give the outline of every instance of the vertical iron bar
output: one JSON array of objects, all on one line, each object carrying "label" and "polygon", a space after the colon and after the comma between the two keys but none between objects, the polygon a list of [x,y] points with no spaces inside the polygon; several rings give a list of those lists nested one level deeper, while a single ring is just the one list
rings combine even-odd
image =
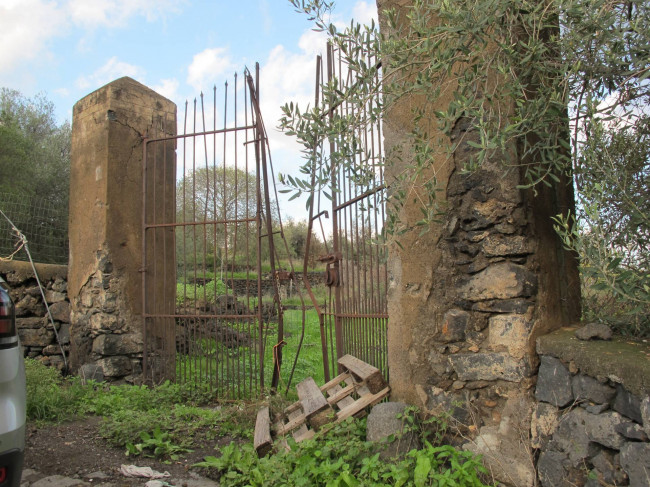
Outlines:
[{"label": "vertical iron bar", "polygon": [[[339,231],[338,215],[336,209],[338,198],[337,193],[338,189],[337,180],[337,168],[334,160],[331,158],[332,204],[333,247],[334,254],[338,255],[340,250],[339,239],[340,238]],[[341,312],[341,291],[340,286],[336,285],[334,290],[335,296],[334,302],[336,349],[336,356],[338,360],[343,354],[342,325],[340,314]],[[328,76],[328,83],[331,82],[334,76],[333,69],[334,71],[333,46],[328,42],[327,52]],[[334,141],[330,139],[330,157],[334,154],[336,149]],[[338,259],[333,265],[336,273],[340,276],[340,268]],[[333,120],[333,114],[330,109],[328,116],[331,124]],[[341,372],[340,367],[336,366],[339,374]],[[329,104],[333,100],[328,100]]]},{"label": "vertical iron bar", "polygon": [[147,295],[146,291],[147,285],[146,273],[147,265],[146,253],[147,233],[146,224],[147,192],[146,175],[148,134],[143,138],[142,187],[142,201],[141,224],[142,231],[141,254],[142,265],[141,272],[141,283],[142,287],[141,294],[141,311],[143,327],[143,374],[145,381],[147,381],[149,372],[149,352],[150,340],[148,326],[149,328],[149,318],[146,317],[148,310]]}]

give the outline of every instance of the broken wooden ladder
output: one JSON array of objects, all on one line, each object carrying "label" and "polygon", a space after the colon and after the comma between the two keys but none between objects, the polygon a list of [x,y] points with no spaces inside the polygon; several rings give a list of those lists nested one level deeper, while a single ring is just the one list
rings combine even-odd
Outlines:
[{"label": "broken wooden ladder", "polygon": [[345,355],[337,361],[343,372],[319,388],[311,376],[301,382],[296,387],[299,400],[287,407],[277,420],[272,423],[269,407],[264,407],[258,411],[254,439],[254,447],[260,457],[266,455],[272,448],[273,438],[285,437],[290,434],[297,443],[313,437],[315,432],[326,425],[338,423],[352,416],[361,417],[365,412],[366,408],[374,405],[386,397],[391,392],[379,369],[350,355]]}]

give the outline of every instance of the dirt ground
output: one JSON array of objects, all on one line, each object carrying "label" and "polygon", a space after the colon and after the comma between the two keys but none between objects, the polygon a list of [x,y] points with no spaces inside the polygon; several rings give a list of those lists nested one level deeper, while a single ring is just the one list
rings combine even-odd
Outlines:
[{"label": "dirt ground", "polygon": [[[139,466],[148,466],[159,472],[169,472],[175,481],[174,485],[183,485],[183,479],[196,478],[196,473],[205,477],[207,473],[204,469],[192,468],[192,464],[202,461],[205,456],[215,455],[214,444],[206,445],[194,445],[194,452],[188,453],[178,460],[166,463],[154,458],[126,456],[124,449],[111,446],[99,433],[100,418],[92,417],[75,421],[38,428],[28,423],[26,435],[25,468],[32,469],[46,475],[59,475],[88,480],[94,477],[94,483],[114,483],[121,487],[142,486],[146,479],[129,479],[120,474],[120,466],[133,464]],[[218,440],[220,445],[229,443],[229,437]]]}]

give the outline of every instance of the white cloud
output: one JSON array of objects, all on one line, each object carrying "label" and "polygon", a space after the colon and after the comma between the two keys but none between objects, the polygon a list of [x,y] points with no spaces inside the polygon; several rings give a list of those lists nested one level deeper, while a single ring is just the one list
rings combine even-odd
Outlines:
[{"label": "white cloud", "polygon": [[192,62],[188,68],[188,72],[187,83],[193,87],[196,91],[205,91],[211,88],[215,82],[235,71],[236,68],[231,59],[227,49],[219,47],[217,48],[209,48],[199,53],[194,55]]},{"label": "white cloud", "polygon": [[[179,6],[187,0],[6,0],[1,0],[0,8],[0,70],[5,76],[11,72],[18,69],[28,61],[41,57],[50,59],[51,55],[48,51],[48,42],[54,38],[67,36],[74,25],[90,30],[100,27],[113,28],[124,27],[130,19],[136,16],[144,17],[148,21],[155,21],[169,14],[179,12]],[[79,42],[83,45],[83,39]]]},{"label": "white cloud", "polygon": [[316,56],[325,52],[327,40],[327,34],[323,32],[319,32],[312,30],[308,30],[303,33],[298,42],[298,46],[302,52],[301,55],[311,56],[315,59]]},{"label": "white cloud", "polygon": [[373,19],[377,23],[378,14],[375,2],[374,2],[359,1],[353,8],[352,17],[357,23],[369,25]]},{"label": "white cloud", "polygon": [[132,65],[128,63],[120,61],[116,57],[112,57],[102,66],[90,75],[78,78],[76,82],[77,87],[81,89],[98,88],[116,79],[124,76],[128,76],[142,82],[144,77],[144,69],[138,66]]},{"label": "white cloud", "polygon": [[165,16],[169,13],[175,13],[179,11],[178,4],[183,2],[171,0],[69,0],[67,7],[71,20],[76,24],[89,29],[104,27],[116,28],[125,26],[131,17],[142,16],[151,22]]},{"label": "white cloud", "polygon": [[[276,172],[297,174],[298,167],[303,164],[301,149],[294,138],[288,137],[276,128],[281,114],[281,106],[289,101],[297,102],[302,110],[314,105],[314,89],[316,73],[316,55],[325,53],[327,37],[325,33],[308,30],[300,37],[297,53],[281,45],[274,46],[262,67],[260,79],[261,89],[260,95],[262,112],[269,137]],[[361,1],[356,3],[352,11],[352,16],[357,22],[369,24],[372,18],[377,18],[377,10],[373,1]],[[298,219],[304,219],[306,214],[304,197],[289,202],[287,196],[280,194],[282,214],[290,215]],[[349,20],[336,16],[333,20],[338,28],[343,29],[349,25]],[[331,232],[331,225],[328,220],[323,220],[327,233]],[[329,202],[322,203],[327,207]]]},{"label": "white cloud", "polygon": [[0,72],[6,73],[14,69],[22,62],[36,58],[45,48],[49,39],[59,34],[65,21],[65,16],[56,2],[40,0],[4,0],[0,6],[0,53]]},{"label": "white cloud", "polygon": [[159,84],[153,85],[151,88],[158,93],[163,96],[170,100],[174,101],[180,96],[178,95],[179,81],[173,77],[172,79],[165,79],[161,80]]},{"label": "white cloud", "polygon": [[306,109],[307,105],[314,106],[314,90],[316,71],[316,56],[325,51],[326,43],[326,35],[309,30],[302,35],[298,44],[300,52],[292,52],[280,45],[273,48],[261,70],[260,78],[261,90],[260,96],[262,112],[270,139],[272,150],[297,147],[295,142],[277,130],[278,121],[281,116],[281,106],[291,101],[298,103],[301,109]]}]

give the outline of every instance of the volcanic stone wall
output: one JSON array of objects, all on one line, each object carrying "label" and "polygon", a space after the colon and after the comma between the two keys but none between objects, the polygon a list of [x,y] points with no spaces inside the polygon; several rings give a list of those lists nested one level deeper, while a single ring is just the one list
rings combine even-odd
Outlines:
[{"label": "volcanic stone wall", "polygon": [[54,329],[49,319],[40,288],[31,265],[27,262],[11,261],[9,262],[0,262],[0,275],[10,287],[10,295],[15,304],[16,325],[25,356],[36,359],[45,364],[63,371],[64,365],[63,353],[69,354],[70,335],[70,306],[67,296],[67,266],[46,264],[35,264],[42,285],[44,294],[54,322]]},{"label": "volcanic stone wall", "polygon": [[650,358],[650,346],[646,343],[621,339],[580,335],[582,330],[563,329],[538,339],[537,348],[541,358],[535,394],[537,402],[533,411],[531,434],[532,446],[538,455],[537,469],[541,487],[554,487],[614,485],[650,486]]}]

